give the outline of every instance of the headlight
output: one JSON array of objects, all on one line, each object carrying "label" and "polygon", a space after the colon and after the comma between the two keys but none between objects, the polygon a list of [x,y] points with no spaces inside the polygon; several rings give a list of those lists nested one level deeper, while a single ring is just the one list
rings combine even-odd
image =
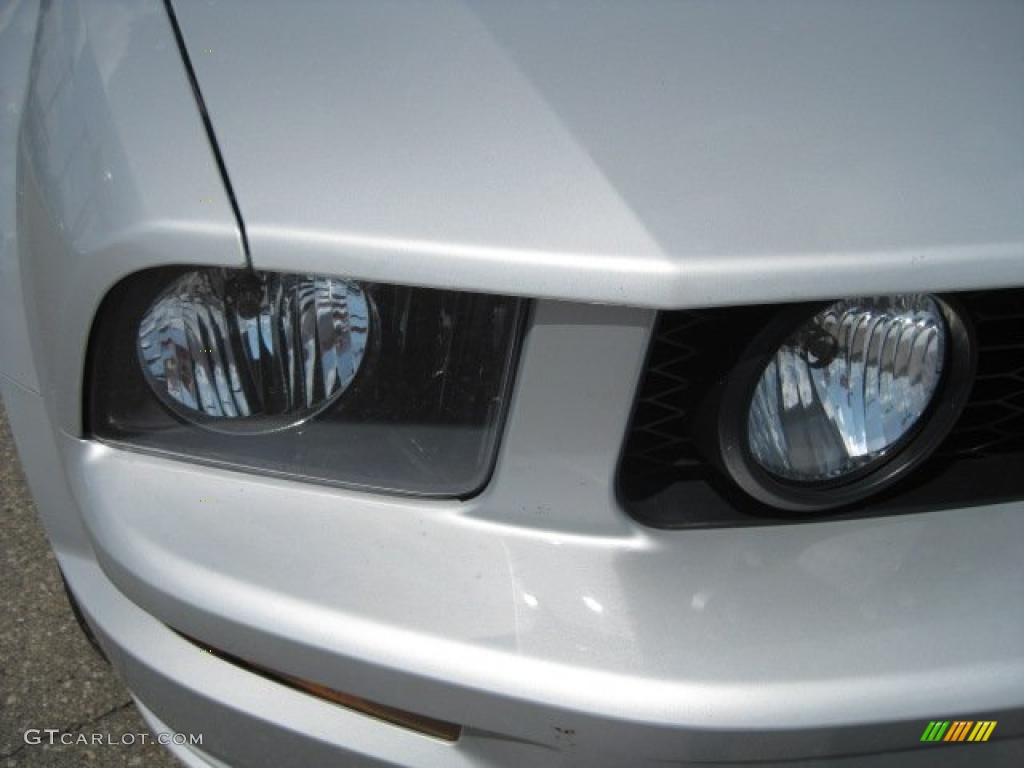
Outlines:
[{"label": "headlight", "polygon": [[265,273],[251,274],[221,269],[189,272],[178,278],[150,305],[138,328],[138,353],[147,382],[162,401],[187,420],[207,428],[238,432],[261,432],[293,426],[334,404],[351,385],[364,358],[371,329],[368,299],[358,282],[330,277]]},{"label": "headlight", "polygon": [[124,280],[109,293],[99,311],[91,338],[86,431],[119,446],[169,454],[187,459],[369,489],[434,496],[466,497],[482,488],[493,466],[498,437],[507,406],[525,303],[513,298],[365,283],[341,277],[218,269],[172,269],[145,271]]},{"label": "headlight", "polygon": [[882,489],[922,461],[949,431],[967,396],[973,365],[970,338],[962,321],[950,306],[934,296],[916,294],[848,299],[829,304],[797,323],[784,315],[784,324],[763,334],[730,376],[719,407],[718,436],[724,467],[741,488],[762,502],[790,510],[812,510],[847,505]]}]

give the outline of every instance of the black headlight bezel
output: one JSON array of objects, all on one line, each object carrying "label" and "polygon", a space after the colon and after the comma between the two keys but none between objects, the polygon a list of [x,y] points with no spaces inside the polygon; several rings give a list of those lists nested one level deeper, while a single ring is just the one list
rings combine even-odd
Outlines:
[{"label": "black headlight bezel", "polygon": [[[530,303],[521,298],[364,282],[360,284],[372,295],[378,334],[346,395],[313,417],[286,428],[262,433],[244,434],[206,429],[167,406],[144,379],[136,347],[137,328],[149,304],[177,277],[202,267],[173,265],[141,271],[124,278],[107,292],[94,318],[85,364],[83,398],[83,429],[86,436],[121,448],[240,471],[392,495],[465,499],[480,493],[490,480],[510,404]],[[418,316],[444,311],[448,322],[445,328],[411,324]],[[396,335],[404,332],[402,348],[411,355],[402,359]],[[444,352],[445,342],[462,348],[462,354]],[[448,361],[445,378],[436,376],[444,356]],[[424,358],[414,362],[412,352]]]}]

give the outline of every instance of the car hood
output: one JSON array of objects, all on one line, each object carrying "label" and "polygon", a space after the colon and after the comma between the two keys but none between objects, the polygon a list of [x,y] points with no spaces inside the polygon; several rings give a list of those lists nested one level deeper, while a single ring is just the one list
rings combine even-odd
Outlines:
[{"label": "car hood", "polygon": [[175,3],[177,16],[240,210],[255,267],[338,272],[365,279],[656,307],[780,301],[859,293],[992,287],[1024,279],[1024,3],[956,3],[658,2],[393,2],[373,0],[293,6],[236,1]]}]

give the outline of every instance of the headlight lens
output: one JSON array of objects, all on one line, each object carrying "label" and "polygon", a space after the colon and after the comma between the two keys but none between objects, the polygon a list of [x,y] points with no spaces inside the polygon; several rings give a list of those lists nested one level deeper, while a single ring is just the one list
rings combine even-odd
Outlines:
[{"label": "headlight lens", "polygon": [[515,298],[359,282],[342,277],[219,269],[168,268],[137,273],[113,287],[100,308],[91,338],[87,431],[111,443],[198,461],[374,490],[430,496],[466,497],[480,490],[490,474],[509,397],[525,303]]},{"label": "headlight lens", "polygon": [[946,358],[947,332],[943,314],[936,300],[923,294],[843,300],[832,304],[791,334],[765,366],[753,395],[748,418],[749,451],[763,469],[786,481],[817,482],[848,477],[883,459],[914,430],[933,401],[943,375]]},{"label": "headlight lens", "polygon": [[355,378],[365,354],[370,330],[370,312],[366,296],[358,282],[330,277],[273,273],[246,274],[223,269],[188,272],[173,282],[148,309],[138,329],[138,352],[147,381],[159,398],[185,418],[207,428],[244,432],[262,432],[291,426],[309,418],[338,400]]}]

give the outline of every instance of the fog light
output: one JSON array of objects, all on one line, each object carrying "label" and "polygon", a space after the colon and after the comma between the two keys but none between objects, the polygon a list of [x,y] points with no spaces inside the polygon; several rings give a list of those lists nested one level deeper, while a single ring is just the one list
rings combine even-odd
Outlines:
[{"label": "fog light", "polygon": [[813,482],[850,476],[883,458],[914,430],[933,401],[944,371],[947,341],[946,324],[937,302],[928,296],[916,295],[845,300],[832,304],[789,335],[762,372],[749,409],[748,434],[750,452],[762,468],[788,481]]},{"label": "fog light", "polygon": [[843,299],[820,308],[809,318],[801,308],[781,313],[778,321],[758,335],[724,386],[718,412],[719,454],[729,475],[743,490],[761,501],[783,509],[812,510],[848,505],[884,488],[919,464],[943,439],[961,411],[973,379],[974,354],[970,331],[946,300],[923,294]]},{"label": "fog light", "polygon": [[184,419],[215,431],[265,432],[296,425],[321,411],[340,398],[354,380],[366,352],[370,329],[370,307],[361,286],[352,280],[318,276],[205,269],[180,275],[150,306],[138,327],[138,353],[146,380],[162,402]]}]

